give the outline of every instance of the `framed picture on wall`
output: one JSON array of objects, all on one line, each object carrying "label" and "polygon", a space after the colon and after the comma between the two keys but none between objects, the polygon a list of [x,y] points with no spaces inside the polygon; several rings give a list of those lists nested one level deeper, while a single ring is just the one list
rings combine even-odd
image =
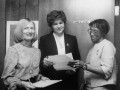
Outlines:
[{"label": "framed picture on wall", "polygon": [[[6,28],[6,51],[7,49],[7,48],[13,45],[14,45],[14,35],[13,34],[16,27],[19,21],[7,21]],[[38,21],[34,21],[37,33],[38,35],[38,28],[39,22]],[[38,48],[38,39],[37,41],[33,43],[33,46],[37,48]]]}]

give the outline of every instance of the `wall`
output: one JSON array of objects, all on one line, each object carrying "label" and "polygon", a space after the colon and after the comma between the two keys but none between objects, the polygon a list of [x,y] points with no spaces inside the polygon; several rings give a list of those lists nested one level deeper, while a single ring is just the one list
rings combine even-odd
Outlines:
[{"label": "wall", "polygon": [[[110,28],[111,28],[107,38],[113,42],[114,44],[114,0],[5,0],[0,0],[0,12],[2,12],[2,14],[0,14],[0,20],[3,22],[0,22],[1,31],[0,36],[1,37],[0,42],[0,75],[1,75],[3,67],[4,58],[5,52],[5,36],[6,30],[5,32],[6,21],[16,21],[22,18],[28,17],[29,18],[33,20],[39,20],[39,37],[48,33],[49,33],[50,29],[47,25],[46,19],[46,15],[51,11],[55,9],[60,10],[64,10],[65,13],[67,17],[66,33],[68,33],[77,36],[77,37],[79,48],[82,58],[83,62],[86,58],[86,56],[90,47],[92,46],[92,43],[90,39],[89,35],[87,31],[88,27],[88,22],[98,18],[103,18],[107,19],[110,24]],[[1,83],[0,81],[0,87],[1,85],[2,81]],[[118,54],[117,57],[118,58],[119,58]],[[120,43],[115,43],[118,44]]]}]

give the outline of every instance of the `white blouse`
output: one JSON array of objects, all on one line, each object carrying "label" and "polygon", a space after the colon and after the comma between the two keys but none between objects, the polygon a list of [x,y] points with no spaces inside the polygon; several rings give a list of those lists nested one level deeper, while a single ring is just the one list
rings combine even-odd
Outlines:
[{"label": "white blouse", "polygon": [[90,50],[87,57],[86,62],[86,63],[96,66],[100,66],[103,71],[105,75],[105,77],[104,78],[99,75],[96,74],[88,71],[85,71],[85,76],[86,80],[90,80],[88,82],[90,83],[91,81],[91,85],[94,86],[100,86],[108,84],[115,84],[116,80],[116,72],[115,68],[116,66],[116,62],[115,58],[116,50],[113,44],[109,41],[105,39],[103,40],[99,43],[95,44]]},{"label": "white blouse", "polygon": [[54,32],[53,35],[55,39],[57,47],[58,53],[58,55],[65,54],[65,46],[64,37],[64,33],[61,37],[57,36]]}]

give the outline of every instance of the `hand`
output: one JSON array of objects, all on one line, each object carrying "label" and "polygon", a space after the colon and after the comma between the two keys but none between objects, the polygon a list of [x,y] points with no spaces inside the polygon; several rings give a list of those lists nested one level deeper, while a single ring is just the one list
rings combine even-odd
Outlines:
[{"label": "hand", "polygon": [[83,67],[85,63],[83,61],[79,60],[75,60],[73,63],[73,61],[68,63],[68,66],[70,63],[72,67],[77,68],[83,68]]},{"label": "hand", "polygon": [[45,81],[46,80],[51,80],[48,78],[43,76],[42,75],[41,80]]},{"label": "hand", "polygon": [[79,67],[82,68],[84,68],[82,67],[86,64],[82,61],[79,61]]},{"label": "hand", "polygon": [[23,82],[21,82],[24,87],[26,88],[30,88],[34,89],[35,88],[31,82],[21,81]]},{"label": "hand", "polygon": [[48,58],[44,58],[44,61],[43,62],[45,66],[50,66],[54,65],[54,63],[50,61],[48,61]]},{"label": "hand", "polygon": [[77,61],[70,61],[70,63],[69,61],[67,65],[73,67],[74,67],[74,66],[76,62]]},{"label": "hand", "polygon": [[79,68],[80,65],[79,64],[80,60],[73,60],[75,61],[68,62],[68,65],[75,68]]},{"label": "hand", "polygon": [[39,81],[41,79],[42,75],[40,74],[38,74],[36,78],[36,81]]}]

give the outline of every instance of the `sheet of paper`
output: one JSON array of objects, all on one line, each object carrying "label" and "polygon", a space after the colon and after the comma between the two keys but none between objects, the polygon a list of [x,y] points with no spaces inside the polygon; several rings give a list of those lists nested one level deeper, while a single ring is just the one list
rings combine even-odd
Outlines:
[{"label": "sheet of paper", "polygon": [[57,70],[71,70],[75,71],[75,68],[68,66],[68,62],[70,62],[75,61],[71,58],[73,58],[72,55],[73,54],[65,54],[63,55],[56,55],[50,56],[48,57],[48,61],[52,61],[51,62],[55,63],[54,68]]},{"label": "sheet of paper", "polygon": [[75,68],[71,67],[67,65],[68,63],[68,61],[62,61],[64,62],[59,62],[54,65],[54,68],[57,70],[71,70],[75,71]]},{"label": "sheet of paper", "polygon": [[63,80],[46,80],[44,81],[42,80],[34,83],[33,82],[33,86],[34,86],[38,88],[43,88],[51,85],[59,82]]}]

